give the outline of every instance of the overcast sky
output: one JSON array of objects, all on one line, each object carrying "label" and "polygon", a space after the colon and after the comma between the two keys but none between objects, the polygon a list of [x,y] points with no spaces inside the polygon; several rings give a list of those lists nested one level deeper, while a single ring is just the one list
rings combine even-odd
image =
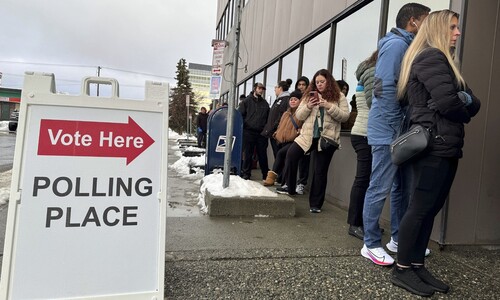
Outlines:
[{"label": "overcast sky", "polygon": [[[137,1],[117,0],[1,0],[0,19],[0,70],[3,74],[2,87],[22,88],[24,71],[34,71],[55,73],[57,91],[79,94],[82,77],[97,75],[97,65],[102,67],[101,76],[116,78],[120,85],[120,96],[124,98],[144,99],[144,80],[166,81],[174,85],[176,65],[180,58],[185,58],[190,63],[211,64],[212,58],[211,41],[215,35],[217,0],[143,0]],[[151,77],[143,74],[153,74],[161,77]]]}]

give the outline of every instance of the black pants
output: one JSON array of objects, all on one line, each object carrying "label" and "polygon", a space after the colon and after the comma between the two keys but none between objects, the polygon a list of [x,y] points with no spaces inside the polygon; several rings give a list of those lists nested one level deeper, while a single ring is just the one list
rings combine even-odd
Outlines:
[{"label": "black pants", "polygon": [[277,152],[279,151],[280,147],[281,146],[277,143],[276,139],[272,138],[270,138],[270,142],[273,154],[276,160]]},{"label": "black pants", "polygon": [[308,154],[309,155],[304,155],[299,161],[298,170],[298,174],[299,178],[298,179],[297,184],[301,184],[305,186],[307,185],[308,177],[309,177],[310,159],[310,155]]},{"label": "black pants", "polygon": [[[321,208],[324,203],[327,183],[328,170],[331,160],[336,149],[333,147],[327,150],[317,151],[318,139],[313,139],[311,149],[308,149],[313,157],[314,165],[313,167],[314,171],[309,196],[309,203],[311,208]],[[290,147],[287,153],[285,167],[287,176],[286,183],[287,184],[289,193],[294,194],[296,189],[297,172],[299,161],[305,154],[303,149],[298,144],[294,142]]]},{"label": "black pants", "polygon": [[371,172],[372,162],[371,146],[368,144],[367,137],[356,135],[351,135],[351,143],[357,155],[357,166],[355,178],[351,189],[347,223],[353,226],[363,226],[363,218],[362,218],[365,194],[369,185]]},{"label": "black pants", "polygon": [[205,148],[206,142],[206,132],[198,132],[197,141],[197,143],[198,147],[203,148]]},{"label": "black pants", "polygon": [[241,177],[248,179],[250,179],[252,167],[254,149],[255,149],[258,157],[259,164],[262,174],[263,179],[264,181],[269,170],[268,165],[267,152],[268,142],[268,138],[263,136],[259,133],[246,130],[244,130],[243,135],[243,141],[242,145],[244,153],[244,157],[241,170]]},{"label": "black pants", "polygon": [[279,149],[276,154],[275,159],[272,170],[276,173],[277,173],[280,178],[282,178],[284,169],[287,152],[289,148],[292,144],[292,142],[286,142],[288,143],[283,143],[278,145],[278,149]]},{"label": "black pants", "polygon": [[432,230],[435,217],[443,206],[451,188],[458,166],[458,159],[454,158],[445,158],[428,155],[426,155],[411,164],[413,172],[412,192],[408,208],[399,226],[398,263],[405,266],[409,266],[413,263],[420,264],[424,264],[425,252]]}]

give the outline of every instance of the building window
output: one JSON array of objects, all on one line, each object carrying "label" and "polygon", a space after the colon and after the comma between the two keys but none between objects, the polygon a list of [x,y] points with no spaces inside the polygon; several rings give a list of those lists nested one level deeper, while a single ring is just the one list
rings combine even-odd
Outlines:
[{"label": "building window", "polygon": [[449,9],[450,5],[450,0],[422,0],[418,1],[396,0],[391,0],[389,5],[388,16],[387,25],[388,23],[388,32],[392,27],[396,27],[396,17],[398,12],[403,5],[413,2],[417,2],[428,7],[433,11],[445,9]]},{"label": "building window", "polygon": [[248,79],[245,83],[245,87],[246,95],[248,95],[252,92],[253,88],[253,85],[252,78]]},{"label": "building window", "polygon": [[321,69],[328,69],[328,58],[330,35],[330,30],[325,30],[324,32],[316,36],[311,40],[304,45],[304,50],[302,70],[302,75],[306,76],[311,79],[316,72]]},{"label": "building window", "polygon": [[299,51],[299,47],[292,52],[285,56],[282,60],[282,65],[281,80],[285,80],[289,78],[293,80],[297,77],[298,73]]},{"label": "building window", "polygon": [[347,94],[348,102],[354,92],[357,84],[357,80],[355,76],[355,72],[358,65],[372,54],[377,48],[379,19],[381,4],[381,0],[375,0],[361,9],[341,21],[337,23],[335,46],[334,55],[333,75],[336,80],[344,79],[349,85],[349,96]]},{"label": "building window", "polygon": [[269,102],[271,106],[272,104],[276,98],[276,96],[274,92],[274,86],[277,84],[278,80],[278,61],[276,61],[276,62],[267,68],[266,75],[266,94],[268,102]]}]

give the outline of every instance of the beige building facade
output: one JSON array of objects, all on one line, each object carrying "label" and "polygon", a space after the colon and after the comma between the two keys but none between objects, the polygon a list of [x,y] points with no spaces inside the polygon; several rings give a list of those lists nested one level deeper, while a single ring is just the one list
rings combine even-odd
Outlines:
[{"label": "beige building facade", "polygon": [[[402,5],[411,2],[417,2],[429,6],[432,10],[451,9],[460,14],[461,39],[457,51],[462,63],[461,69],[467,82],[482,102],[481,111],[466,128],[464,158],[460,160],[459,169],[447,202],[436,221],[432,238],[442,245],[455,244],[500,245],[500,169],[499,140],[496,131],[499,126],[500,101],[495,101],[500,89],[500,0],[469,1],[465,0],[425,0],[420,1],[378,0],[241,0],[242,6],[239,57],[237,76],[237,95],[250,93],[253,82],[263,82],[267,88],[266,100],[271,104],[274,100],[273,88],[279,80],[292,79],[294,85],[297,78],[304,75],[311,79],[316,71],[323,68],[329,69],[336,79],[344,79],[351,87],[348,99],[352,96],[356,83],[354,72],[358,64],[376,50],[378,39],[394,26],[397,12]],[[356,167],[356,156],[350,142],[350,132],[343,132],[341,137],[342,149],[335,154],[330,168],[327,196],[339,206],[347,209]],[[230,63],[235,43],[236,5],[240,0],[218,0],[216,39],[229,41],[224,56],[224,63]],[[230,82],[222,80],[221,99],[227,101]],[[382,218],[387,222],[389,214],[387,204]],[[223,78],[231,77],[228,71]]]}]

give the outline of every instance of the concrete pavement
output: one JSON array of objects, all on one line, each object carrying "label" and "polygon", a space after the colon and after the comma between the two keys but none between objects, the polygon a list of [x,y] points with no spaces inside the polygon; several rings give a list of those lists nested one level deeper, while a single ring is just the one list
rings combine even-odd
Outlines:
[{"label": "concrete pavement", "polygon": [[[321,214],[308,213],[307,196],[296,197],[297,213],[295,217],[286,218],[224,217],[167,217],[167,240],[165,294],[168,299],[381,299],[413,299],[417,297],[395,286],[390,283],[390,268],[377,266],[361,256],[359,252],[362,246],[362,241],[347,235],[346,212],[328,203]],[[499,261],[500,250],[489,250],[483,247],[468,247],[448,246],[441,252],[435,243],[431,243],[432,252],[427,261],[428,269],[451,285],[451,290],[447,295],[436,293],[433,299],[500,299]],[[386,232],[384,236],[384,243],[390,239]]]},{"label": "concrete pavement", "polygon": [[[309,214],[308,197],[304,195],[292,198],[296,201],[296,217],[275,218],[269,217],[211,217],[199,214],[191,214],[187,216],[173,216],[167,212],[167,227],[165,293],[166,299],[404,299],[414,299],[418,297],[389,283],[391,268],[377,266],[360,255],[361,241],[347,234],[346,211],[335,206],[328,200],[320,214]],[[426,262],[429,270],[452,286],[448,294],[437,293],[431,298],[438,299],[500,299],[500,249],[475,246],[446,246],[442,252],[432,241],[429,247],[432,251]],[[187,195],[194,192],[198,185],[187,183],[182,185],[168,185],[179,194]],[[384,246],[390,238],[386,228],[383,238]],[[170,171],[169,180],[182,180]],[[171,197],[170,201],[181,203],[182,199]],[[190,188],[191,192],[181,191]]]}]

